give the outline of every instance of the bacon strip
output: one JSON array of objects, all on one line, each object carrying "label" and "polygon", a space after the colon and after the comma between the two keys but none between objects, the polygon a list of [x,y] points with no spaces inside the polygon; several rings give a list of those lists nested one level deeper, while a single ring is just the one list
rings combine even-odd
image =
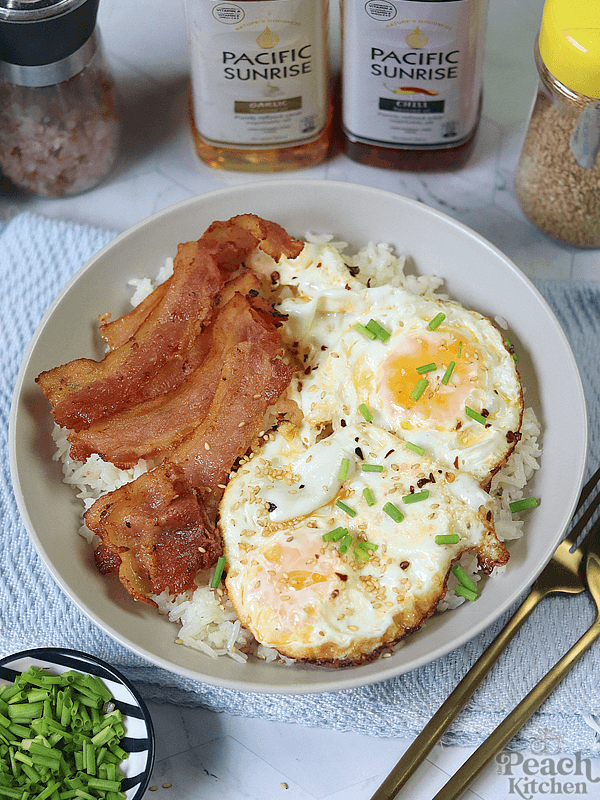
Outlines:
[{"label": "bacon strip", "polygon": [[162,457],[172,451],[205,417],[218,385],[226,356],[231,347],[242,341],[254,339],[260,342],[265,351],[273,356],[281,352],[280,339],[274,324],[252,309],[247,299],[237,292],[221,309],[213,324],[201,335],[211,341],[207,358],[176,390],[140,404],[92,424],[89,428],[69,435],[71,457],[82,461],[95,452],[121,469],[134,466],[140,458]]},{"label": "bacon strip", "polygon": [[170,278],[158,286],[143,300],[129,312],[114,320],[109,322],[110,314],[104,315],[100,322],[100,335],[107,344],[110,350],[114,350],[133,336],[148,316],[163,298],[170,282]]},{"label": "bacon strip", "polygon": [[121,582],[135,599],[153,605],[157,605],[148,596],[168,590],[170,594],[178,594],[194,586],[194,577],[200,569],[208,569],[222,553],[222,542],[207,518],[205,510],[188,483],[179,477],[176,469],[163,469],[144,474],[135,481],[100,499],[86,513],[86,523],[104,537],[95,554],[96,562],[102,574],[118,568]]},{"label": "bacon strip", "polygon": [[[52,405],[56,423],[74,430],[81,430],[100,419],[149,398],[147,387],[163,365],[170,361],[184,360],[192,342],[196,339],[211,308],[213,299],[221,289],[227,277],[258,247],[277,257],[300,252],[303,244],[289,238],[280,226],[250,215],[241,215],[225,222],[213,224],[198,242],[189,242],[179,245],[174,264],[174,274],[158,303],[152,309],[131,338],[110,352],[99,362],[89,359],[78,359],[43,373],[36,379]],[[184,380],[184,370],[173,372]]]},{"label": "bacon strip", "polygon": [[261,429],[266,409],[281,395],[291,379],[292,370],[280,360],[271,356],[257,341],[244,341],[229,350],[217,389],[205,419],[175,450],[161,465],[130,483],[98,499],[85,514],[86,525],[101,538],[102,544],[97,553],[97,562],[112,567],[119,558],[119,577],[128,592],[137,600],[153,605],[150,595],[166,590],[174,595],[194,586],[194,577],[198,569],[208,567],[220,552],[221,542],[215,527],[218,506],[225,482],[236,460],[245,453]]}]

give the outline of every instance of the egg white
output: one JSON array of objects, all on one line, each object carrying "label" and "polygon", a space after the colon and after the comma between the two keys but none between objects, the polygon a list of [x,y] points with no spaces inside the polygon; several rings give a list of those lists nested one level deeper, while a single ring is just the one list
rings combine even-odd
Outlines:
[{"label": "egg white", "polygon": [[[292,424],[284,424],[238,471],[229,482],[220,509],[220,525],[225,543],[227,592],[241,622],[263,644],[293,658],[337,665],[359,663],[377,656],[423,623],[444,595],[447,576],[452,565],[465,551],[476,550],[482,567],[489,572],[495,564],[506,563],[507,551],[494,535],[490,498],[471,477],[408,450],[401,439],[374,424],[359,423],[342,428],[308,447]],[[328,532],[347,527],[347,551],[343,553],[342,541],[327,541]],[[436,535],[458,534],[457,543],[437,544]],[[402,512],[401,522],[383,510],[389,502]],[[402,499],[423,491],[429,494],[419,502],[407,503]],[[339,473],[347,458],[347,474]],[[363,464],[382,470],[364,471]]]},{"label": "egg white", "polygon": [[[314,441],[324,426],[330,423],[337,429],[343,421],[350,424],[363,419],[360,406],[367,408],[375,423],[422,447],[438,462],[465,470],[485,486],[512,451],[522,422],[523,400],[520,379],[514,359],[501,334],[488,319],[453,302],[420,297],[399,287],[364,287],[332,291],[322,290],[309,300],[289,299],[284,303],[292,335],[310,344],[304,373],[293,382],[290,394],[299,406],[304,418],[303,436],[308,443]],[[388,340],[370,339],[356,325],[367,326],[374,319],[389,335]],[[420,380],[427,384],[419,399],[410,399]],[[429,326],[439,313],[444,315],[443,321],[432,331]],[[420,374],[418,368],[434,365],[430,371]],[[469,409],[486,418],[469,416]]]}]

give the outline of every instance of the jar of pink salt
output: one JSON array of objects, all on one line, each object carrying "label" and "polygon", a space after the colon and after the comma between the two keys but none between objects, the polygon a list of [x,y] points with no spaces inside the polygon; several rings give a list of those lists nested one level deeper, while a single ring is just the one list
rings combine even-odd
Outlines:
[{"label": "jar of pink salt", "polygon": [[117,159],[120,128],[113,80],[106,65],[96,24],[99,0],[0,0],[0,173],[21,189],[42,196],[66,196],[89,190],[103,180]]}]

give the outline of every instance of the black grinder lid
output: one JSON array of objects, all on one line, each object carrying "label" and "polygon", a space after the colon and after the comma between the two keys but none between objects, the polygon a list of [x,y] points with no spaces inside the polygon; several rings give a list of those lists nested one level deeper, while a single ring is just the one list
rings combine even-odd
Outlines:
[{"label": "black grinder lid", "polygon": [[0,0],[0,61],[23,66],[37,66],[53,63],[69,56],[81,47],[91,36],[95,27],[99,0]]}]

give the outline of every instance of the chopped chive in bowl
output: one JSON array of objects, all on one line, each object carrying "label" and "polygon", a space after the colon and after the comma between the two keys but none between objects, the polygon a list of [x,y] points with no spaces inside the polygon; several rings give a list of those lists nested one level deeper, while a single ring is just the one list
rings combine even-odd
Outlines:
[{"label": "chopped chive in bowl", "polygon": [[366,501],[369,506],[373,506],[375,503],[375,497],[373,491],[368,487],[363,488],[363,495]]},{"label": "chopped chive in bowl", "polygon": [[436,364],[433,362],[420,366],[416,368],[417,373],[421,374],[425,374],[432,371],[436,370],[437,368]]},{"label": "chopped chive in bowl", "polygon": [[538,503],[537,499],[533,497],[525,498],[511,502],[509,506],[511,512],[514,513],[527,509],[537,507]]},{"label": "chopped chive in bowl", "polygon": [[477,598],[477,591],[472,591],[465,586],[460,584],[454,588],[455,594],[461,596],[470,601],[475,601]]},{"label": "chopped chive in bowl", "polygon": [[349,458],[342,458],[340,468],[338,475],[339,480],[343,482],[347,479],[348,475],[349,467]]},{"label": "chopped chive in bowl", "polygon": [[341,539],[346,535],[348,535],[348,529],[340,526],[336,528],[329,531],[322,535],[322,541],[330,541],[337,542]]},{"label": "chopped chive in bowl", "polygon": [[428,382],[425,378],[421,378],[417,383],[413,389],[409,397],[414,402],[418,401],[427,387],[428,386]]},{"label": "chopped chive in bowl", "polygon": [[136,690],[128,680],[105,662],[83,652],[59,648],[38,648],[7,656],[0,660],[0,798],[18,798],[22,800],[51,800],[71,798],[98,800],[141,800],[149,782],[154,758],[154,732],[147,708]]},{"label": "chopped chive in bowl", "polygon": [[383,342],[385,342],[389,339],[391,335],[389,331],[388,331],[373,319],[370,319],[365,328],[376,336],[375,337],[379,339]]},{"label": "chopped chive in bowl", "polygon": [[399,523],[404,519],[404,515],[395,505],[390,502],[386,502],[382,510],[396,522]]},{"label": "chopped chive in bowl", "polygon": [[406,442],[405,445],[407,449],[419,455],[424,456],[425,452],[424,448],[411,442]]},{"label": "chopped chive in bowl", "polygon": [[447,316],[442,312],[440,312],[429,322],[428,326],[429,330],[436,330]]},{"label": "chopped chive in bowl", "polygon": [[364,336],[365,336],[371,340],[378,338],[376,334],[371,330],[370,330],[365,326],[360,323],[356,323],[354,326],[355,330]]},{"label": "chopped chive in bowl", "polygon": [[363,463],[361,468],[363,472],[381,473],[384,469],[383,465],[371,464],[367,464]]},{"label": "chopped chive in bowl", "polygon": [[440,534],[435,536],[435,543],[440,545],[447,544],[455,544],[459,542],[460,538],[458,534]]},{"label": "chopped chive in bowl", "polygon": [[468,406],[465,406],[465,412],[467,416],[483,425],[485,425],[487,421],[486,417],[481,414]]},{"label": "chopped chive in bowl", "polygon": [[220,556],[217,561],[212,578],[210,584],[210,589],[217,589],[220,583],[224,569],[226,561],[226,556]]},{"label": "chopped chive in bowl", "polygon": [[410,494],[403,496],[402,499],[403,503],[408,504],[419,502],[425,500],[429,497],[429,490],[423,490],[423,491]]},{"label": "chopped chive in bowl", "polygon": [[477,588],[475,584],[465,571],[463,567],[459,564],[457,564],[453,567],[452,571],[454,575],[461,585],[472,592],[477,593]]},{"label": "chopped chive in bowl", "polygon": [[337,501],[335,505],[351,517],[355,517],[357,513],[356,511],[341,501]]},{"label": "chopped chive in bowl", "polygon": [[371,422],[374,417],[367,405],[363,403],[358,406],[358,410],[367,422]]},{"label": "chopped chive in bowl", "polygon": [[446,369],[441,381],[443,385],[448,385],[450,379],[454,370],[455,366],[456,366],[454,361],[451,361]]}]

